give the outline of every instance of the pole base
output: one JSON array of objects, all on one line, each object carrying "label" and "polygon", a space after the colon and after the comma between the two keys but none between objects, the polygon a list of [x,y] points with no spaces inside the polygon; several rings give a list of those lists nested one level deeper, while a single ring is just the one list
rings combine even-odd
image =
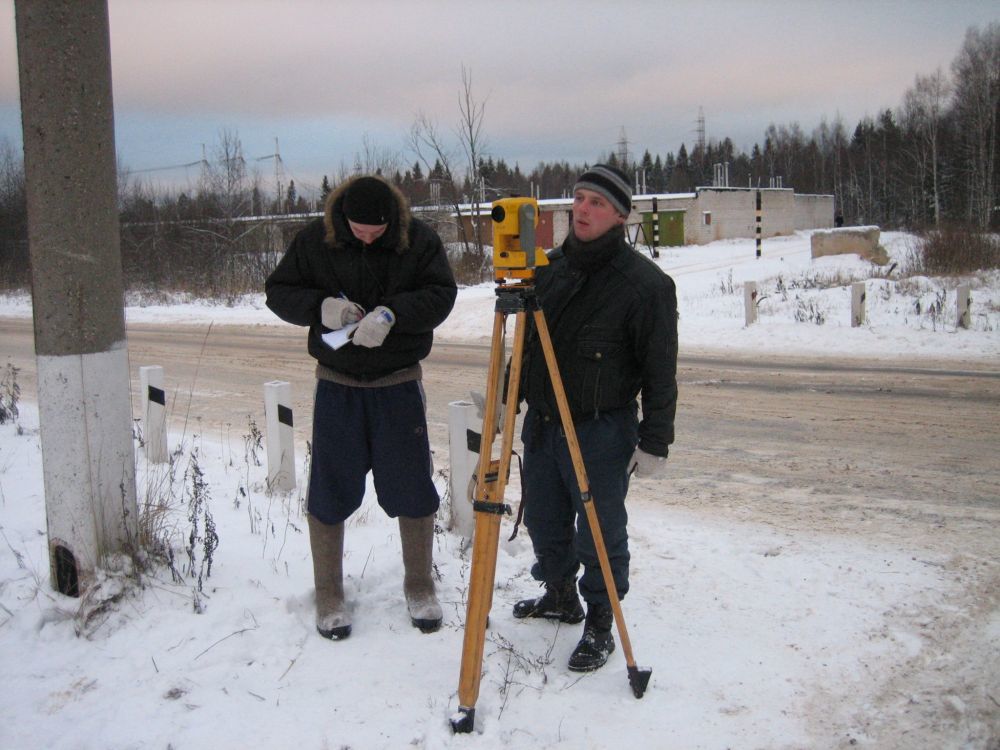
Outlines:
[{"label": "pole base", "polygon": [[641,669],[637,667],[630,666],[628,669],[628,677],[633,693],[638,700],[642,698],[648,685],[652,671],[651,669]]},{"label": "pole base", "polygon": [[457,713],[451,717],[450,721],[453,733],[471,733],[474,727],[475,711],[475,707],[464,707],[460,706]]}]

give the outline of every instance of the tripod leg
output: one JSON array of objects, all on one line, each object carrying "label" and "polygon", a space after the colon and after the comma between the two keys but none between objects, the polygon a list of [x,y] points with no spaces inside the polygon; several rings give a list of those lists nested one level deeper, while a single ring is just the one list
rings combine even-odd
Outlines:
[{"label": "tripod leg", "polygon": [[640,669],[636,666],[616,586],[611,572],[609,560],[595,507],[589,489],[589,484],[572,418],[544,314],[542,310],[536,309],[533,314],[560,414],[561,423],[565,433],[578,485],[614,616],[626,660],[630,684],[636,698],[642,698],[651,674],[651,669]]},{"label": "tripod leg", "polygon": [[457,733],[470,733],[474,728],[475,706],[479,694],[487,619],[491,608],[501,519],[506,507],[503,502],[511,458],[525,330],[525,315],[523,311],[517,313],[508,392],[508,404],[501,433],[501,453],[498,461],[493,461],[492,452],[495,439],[496,412],[503,376],[503,326],[505,315],[498,311],[495,318],[477,479],[474,536],[467,610],[458,696],[459,704],[458,714],[451,718],[452,730]]},{"label": "tripod leg", "polygon": [[474,535],[473,550],[459,687],[459,713],[451,718],[452,730],[457,733],[468,733],[474,729],[475,705],[479,694],[486,625],[492,601],[491,590],[494,582],[500,523],[500,515],[477,511]]}]

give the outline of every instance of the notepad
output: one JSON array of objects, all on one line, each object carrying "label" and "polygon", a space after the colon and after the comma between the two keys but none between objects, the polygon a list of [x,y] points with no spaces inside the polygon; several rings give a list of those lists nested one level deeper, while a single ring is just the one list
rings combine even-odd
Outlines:
[{"label": "notepad", "polygon": [[338,349],[350,342],[353,335],[359,324],[360,323],[351,323],[337,330],[327,332],[321,335],[322,341],[333,349]]}]

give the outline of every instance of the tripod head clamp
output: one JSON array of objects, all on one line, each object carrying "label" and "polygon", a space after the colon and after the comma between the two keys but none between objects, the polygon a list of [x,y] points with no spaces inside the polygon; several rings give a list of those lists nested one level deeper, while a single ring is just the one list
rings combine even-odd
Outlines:
[{"label": "tripod head clamp", "polygon": [[500,282],[506,279],[533,279],[536,266],[548,265],[548,259],[541,247],[536,245],[536,228],[539,216],[537,201],[532,198],[512,197],[494,201],[492,205],[491,217],[493,221],[493,262],[496,281]]}]

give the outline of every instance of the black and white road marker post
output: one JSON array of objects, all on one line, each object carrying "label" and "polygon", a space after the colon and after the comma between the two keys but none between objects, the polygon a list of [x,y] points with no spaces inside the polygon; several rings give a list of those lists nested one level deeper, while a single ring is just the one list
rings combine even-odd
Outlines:
[{"label": "black and white road marker post", "polygon": [[272,381],[264,384],[266,431],[266,445],[268,464],[267,483],[269,490],[290,491],[296,487],[293,418],[290,383],[283,381]]},{"label": "black and white road marker post", "polygon": [[475,523],[473,500],[469,492],[470,483],[478,465],[479,457],[479,448],[482,438],[480,431],[482,417],[478,415],[474,402],[462,400],[449,403],[449,446],[450,460],[449,485],[451,498],[450,531],[467,538],[472,538]]},{"label": "black and white road marker post", "polygon": [[747,327],[757,322],[758,316],[758,310],[757,306],[758,300],[758,294],[757,283],[754,281],[749,281],[744,284],[745,323]]},{"label": "black and white road marker post", "polygon": [[163,381],[163,368],[159,366],[141,366],[140,371],[140,397],[142,401],[142,424],[146,458],[149,463],[166,463],[168,459],[168,450],[166,416],[166,397]]},{"label": "black and white road marker post", "polygon": [[957,287],[956,293],[957,319],[957,327],[967,329],[971,328],[971,308],[972,302],[970,285],[964,284]]},{"label": "black and white road marker post", "polygon": [[861,327],[867,322],[866,307],[866,287],[865,282],[856,282],[851,284],[851,327]]}]

